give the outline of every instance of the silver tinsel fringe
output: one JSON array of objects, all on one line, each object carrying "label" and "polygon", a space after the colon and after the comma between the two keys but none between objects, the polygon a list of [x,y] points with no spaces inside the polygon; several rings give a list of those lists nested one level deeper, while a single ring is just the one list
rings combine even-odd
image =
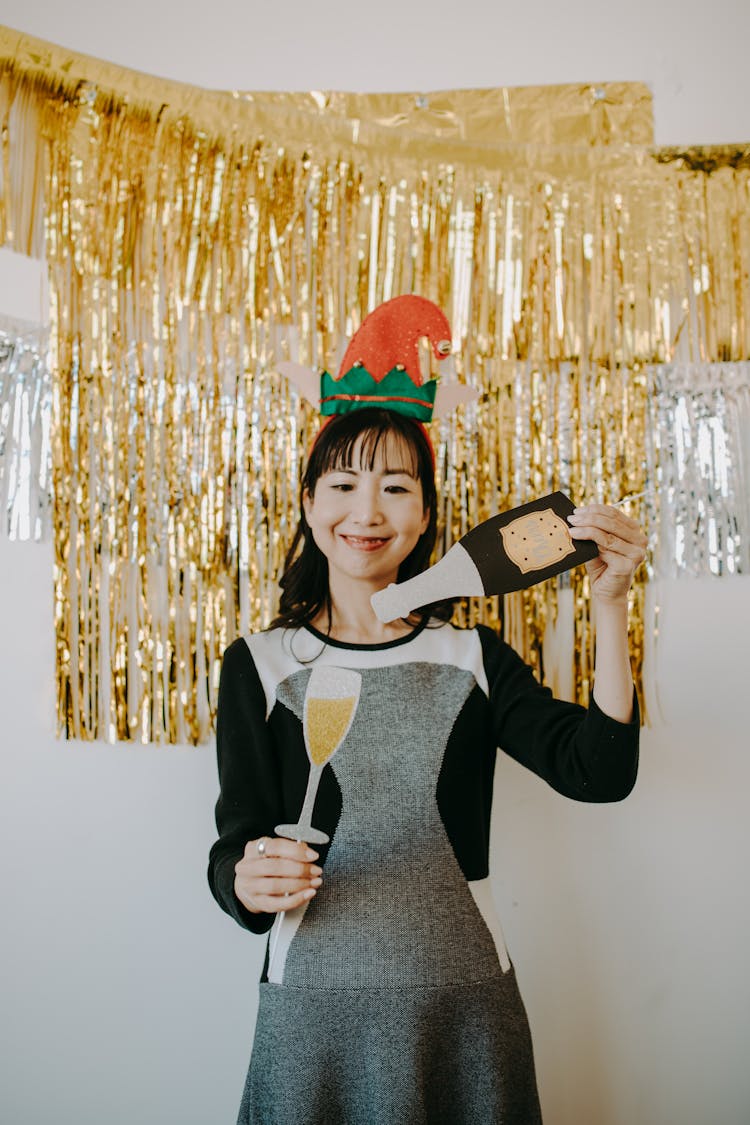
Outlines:
[{"label": "silver tinsel fringe", "polygon": [[647,499],[653,573],[660,578],[718,575],[750,574],[750,362],[728,363],[686,363],[654,366],[651,370],[650,423],[647,434],[648,476],[654,486]]},{"label": "silver tinsel fringe", "polygon": [[52,406],[47,334],[44,330],[0,317],[0,512],[0,536],[16,540],[41,540],[49,538],[51,531],[51,467],[50,426]]}]

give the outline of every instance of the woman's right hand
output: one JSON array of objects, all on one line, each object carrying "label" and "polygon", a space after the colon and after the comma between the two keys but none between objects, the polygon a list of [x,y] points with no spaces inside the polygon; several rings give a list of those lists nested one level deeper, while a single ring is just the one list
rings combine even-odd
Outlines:
[{"label": "woman's right hand", "polygon": [[[252,913],[277,913],[294,909],[312,898],[322,883],[322,869],[313,863],[319,856],[307,844],[279,837],[264,836],[257,840],[251,840],[246,844],[243,857],[235,866],[234,891],[240,902]],[[264,850],[258,851],[258,845],[262,840]]]}]

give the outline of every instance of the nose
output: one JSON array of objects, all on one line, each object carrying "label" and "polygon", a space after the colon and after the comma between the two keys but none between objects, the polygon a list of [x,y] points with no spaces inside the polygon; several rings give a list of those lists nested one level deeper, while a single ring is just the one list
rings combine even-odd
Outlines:
[{"label": "nose", "polygon": [[383,522],[383,515],[380,503],[380,493],[377,486],[366,486],[357,488],[355,495],[352,514],[355,521],[363,526],[374,526]]}]

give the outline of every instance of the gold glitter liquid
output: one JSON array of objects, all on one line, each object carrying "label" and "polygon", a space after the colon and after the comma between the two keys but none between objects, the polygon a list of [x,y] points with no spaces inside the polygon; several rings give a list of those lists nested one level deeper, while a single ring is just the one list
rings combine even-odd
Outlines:
[{"label": "gold glitter liquid", "polygon": [[346,734],[357,700],[354,696],[340,698],[308,698],[306,705],[306,730],[308,750],[312,763],[318,766],[323,765],[334,753]]}]

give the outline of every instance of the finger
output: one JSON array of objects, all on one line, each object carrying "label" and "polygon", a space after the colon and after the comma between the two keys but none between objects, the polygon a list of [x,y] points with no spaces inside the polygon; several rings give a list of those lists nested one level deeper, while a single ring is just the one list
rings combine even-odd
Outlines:
[{"label": "finger", "polygon": [[[644,560],[645,553],[620,541],[599,543],[596,539],[599,553],[596,559],[586,565],[591,568],[598,562],[601,568],[610,572],[614,575],[627,576],[629,580]],[[590,573],[596,573],[596,571],[590,569]]]},{"label": "finger", "polygon": [[601,550],[614,552],[641,562],[645,555],[647,540],[640,526],[628,520],[621,519],[604,512],[582,512],[575,513],[569,517],[570,522],[569,531],[572,539],[590,539],[595,541]]},{"label": "finger", "polygon": [[[320,856],[305,843],[274,836],[264,836],[256,840],[249,840],[245,846],[245,858],[285,858],[301,862],[317,860]],[[262,856],[258,849],[259,839],[263,844],[263,851]]]},{"label": "finger", "polygon": [[633,566],[640,564],[645,557],[645,546],[622,538],[615,533],[593,526],[570,528],[571,538],[590,540],[594,541],[599,549],[599,556],[610,562],[622,560]]},{"label": "finger", "polygon": [[645,546],[647,539],[639,523],[616,508],[608,505],[593,504],[576,508],[568,519],[571,528],[576,526],[599,527],[626,540],[636,542]]},{"label": "finger", "polygon": [[235,866],[235,872],[244,871],[258,877],[294,877],[303,878],[322,874],[322,868],[316,864],[289,859],[277,858],[270,856],[258,856],[251,851],[243,856]]},{"label": "finger", "polygon": [[615,505],[593,502],[579,505],[574,508],[574,514],[587,513],[594,515],[604,515],[612,518],[619,517],[628,522],[635,525],[639,522],[624,512],[622,508]]},{"label": "finger", "polygon": [[279,913],[293,910],[311,900],[317,892],[311,887],[293,894],[278,896],[261,895],[251,896],[256,909],[265,913]]},{"label": "finger", "polygon": [[317,863],[284,858],[266,854],[261,856],[253,848],[246,848],[245,852],[235,865],[235,872],[243,871],[255,877],[307,877],[322,874],[322,867]]},{"label": "finger", "polygon": [[279,879],[267,878],[258,880],[252,878],[244,879],[240,878],[240,883],[247,892],[255,898],[262,896],[282,896],[294,894],[306,889],[318,889],[322,883],[321,877],[310,879]]},{"label": "finger", "polygon": [[280,884],[285,884],[285,889],[289,890],[290,884],[301,885],[320,885],[322,878],[322,869],[318,867],[304,867],[291,871],[284,871],[275,864],[261,865],[257,862],[247,861],[240,861],[235,867],[235,877],[253,885],[257,890],[264,889],[268,894],[272,886],[276,887]]},{"label": "finger", "polygon": [[[270,911],[272,902],[283,903],[288,907],[291,900],[296,899],[303,901],[306,894],[308,899],[312,898],[319,888],[321,879],[314,880],[315,886],[306,881],[283,881],[276,883],[270,880],[256,880],[239,877],[235,879],[234,890],[236,895],[249,909],[257,911]],[[283,904],[279,909],[285,909]]]},{"label": "finger", "polygon": [[308,863],[302,863],[292,860],[270,858],[268,862],[254,864],[254,870],[256,874],[262,877],[266,876],[308,879],[322,874],[322,868],[316,864]]},{"label": "finger", "polygon": [[258,889],[268,889],[273,882],[286,881],[287,887],[293,882],[300,885],[320,885],[321,877],[323,872],[321,867],[311,864],[299,864],[291,861],[250,859],[243,859],[235,865],[235,877]]}]

